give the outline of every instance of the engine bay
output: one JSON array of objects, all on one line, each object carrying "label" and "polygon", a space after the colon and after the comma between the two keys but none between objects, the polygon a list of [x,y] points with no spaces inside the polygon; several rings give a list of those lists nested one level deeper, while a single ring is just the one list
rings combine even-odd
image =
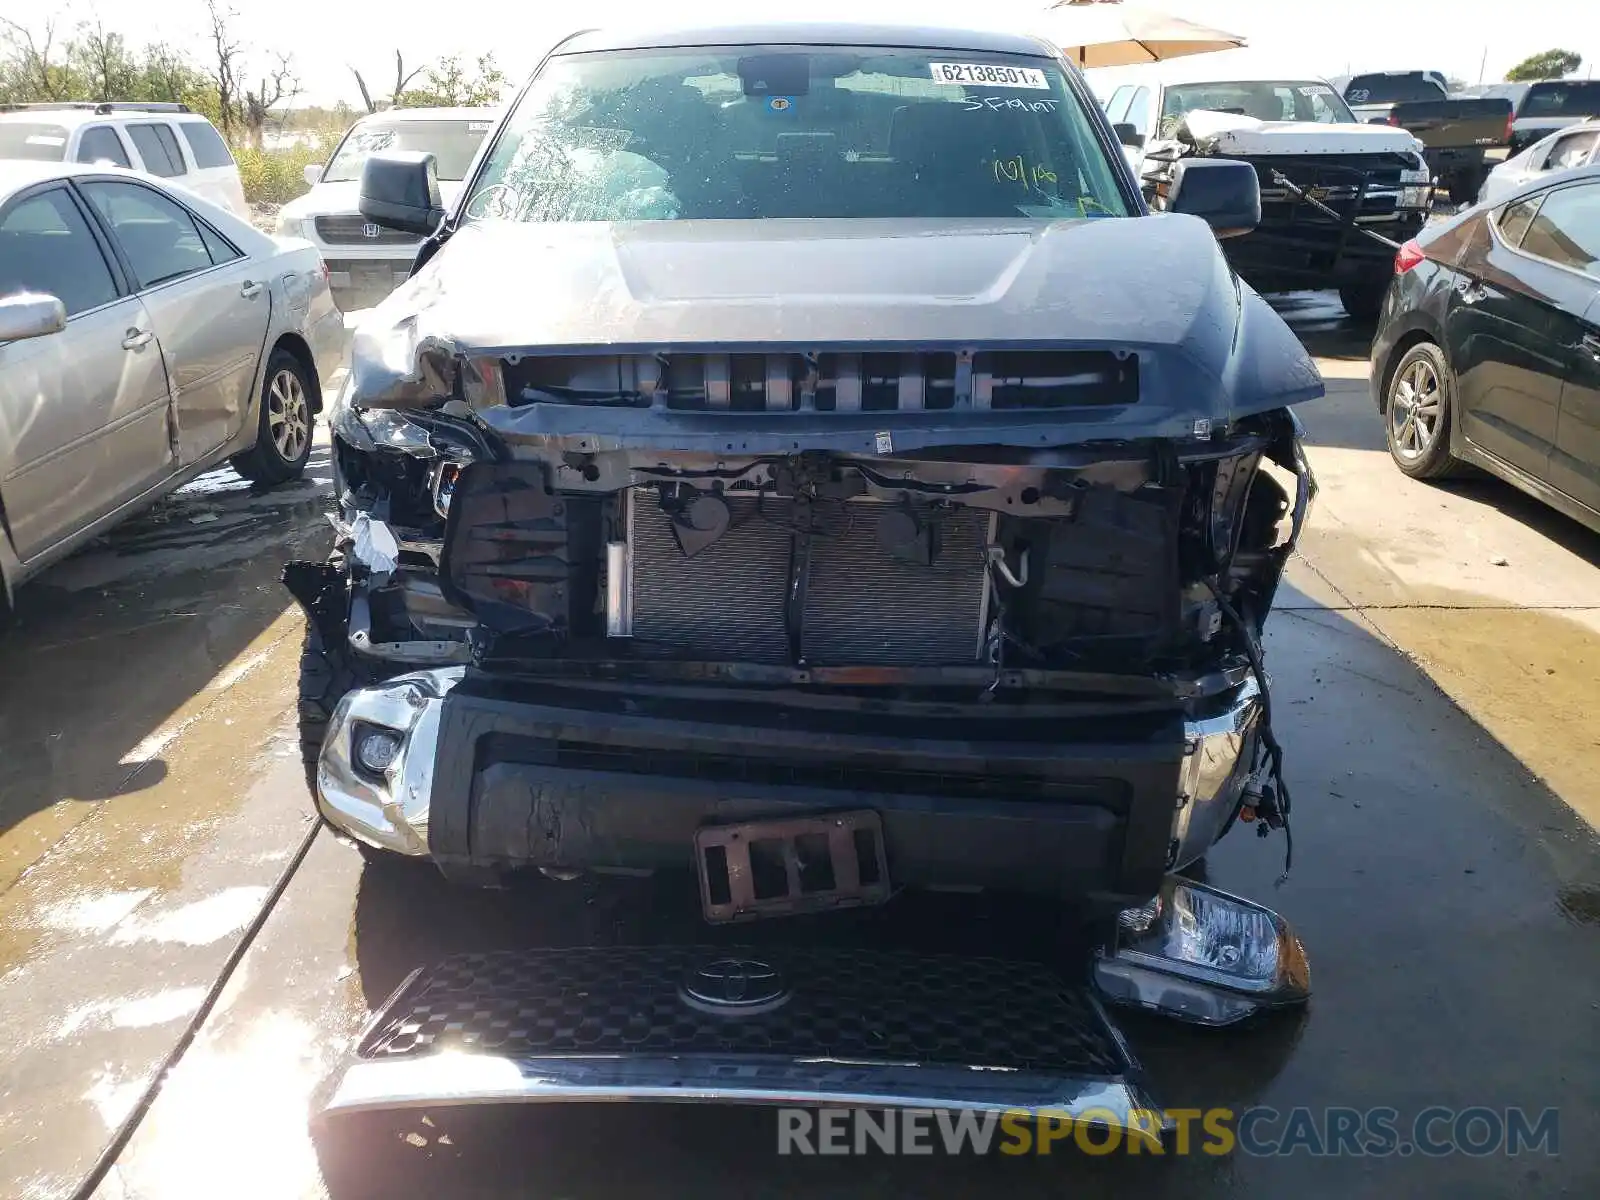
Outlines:
[{"label": "engine bay", "polygon": [[1258,633],[1309,497],[1291,419],[1282,411],[1250,419],[1225,436],[1040,450],[982,446],[877,458],[822,451],[741,457],[690,452],[527,450],[514,459],[473,453],[462,438],[431,436],[427,414],[405,419],[421,436],[410,447],[363,453],[339,443],[344,533],[367,628],[355,647],[400,661],[504,663],[725,664],[794,681],[797,673],[861,668],[889,683],[940,679],[1004,686],[1010,671],[1191,675],[1215,668],[1237,644],[1222,618],[1232,609]]}]

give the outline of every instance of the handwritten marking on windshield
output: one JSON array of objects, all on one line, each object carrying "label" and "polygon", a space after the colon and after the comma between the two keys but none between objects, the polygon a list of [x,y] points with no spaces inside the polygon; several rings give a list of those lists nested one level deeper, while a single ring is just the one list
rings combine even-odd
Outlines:
[{"label": "handwritten marking on windshield", "polygon": [[970,112],[988,110],[992,111],[1011,110],[1038,113],[1054,113],[1059,102],[1055,100],[1037,99],[1031,100],[1020,97],[992,96],[988,97],[968,97],[963,111]]},{"label": "handwritten marking on windshield", "polygon": [[1036,164],[1030,166],[1021,155],[1011,158],[994,160],[993,166],[996,182],[1008,181],[1021,183],[1027,186],[1036,187],[1042,182],[1057,183],[1056,173]]}]

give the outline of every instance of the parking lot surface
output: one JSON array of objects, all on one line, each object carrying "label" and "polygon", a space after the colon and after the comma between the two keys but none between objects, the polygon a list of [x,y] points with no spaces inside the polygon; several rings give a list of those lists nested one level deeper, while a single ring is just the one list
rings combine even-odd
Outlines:
[{"label": "parking lot surface", "polygon": [[[96,1193],[103,1197],[500,1196],[1018,1194],[1253,1196],[1600,1195],[1600,844],[1600,737],[1593,718],[1600,668],[1600,539],[1496,481],[1422,486],[1393,470],[1364,384],[1366,331],[1352,328],[1325,295],[1288,296],[1281,307],[1322,364],[1330,395],[1301,409],[1323,491],[1269,628],[1268,656],[1294,797],[1295,869],[1280,887],[1283,843],[1235,833],[1208,860],[1211,882],[1277,907],[1296,927],[1312,960],[1315,997],[1308,1012],[1217,1036],[1131,1018],[1123,1022],[1162,1105],[1206,1107],[1559,1108],[1559,1155],[1195,1156],[1180,1162],[1072,1155],[1020,1159],[780,1159],[771,1113],[647,1108],[458,1112],[346,1122],[311,1135],[307,1114],[368,1014],[413,967],[454,950],[633,938],[673,906],[551,881],[491,894],[454,890],[428,869],[374,869],[324,831],[289,874],[312,829],[292,724],[300,622],[276,579],[284,560],[321,555],[328,543],[326,447],[318,447],[305,484],[261,494],[218,471],[46,574],[22,594],[18,625],[0,638],[8,684],[0,701],[0,1006],[11,1026],[0,1052],[0,1195],[68,1197],[131,1114],[138,1126]],[[994,922],[995,937],[1024,936],[1027,916],[975,908],[936,919]],[[208,991],[266,906],[270,908],[207,1017],[194,1021]],[[195,1036],[147,1110],[140,1106],[152,1074],[192,1027]]]}]

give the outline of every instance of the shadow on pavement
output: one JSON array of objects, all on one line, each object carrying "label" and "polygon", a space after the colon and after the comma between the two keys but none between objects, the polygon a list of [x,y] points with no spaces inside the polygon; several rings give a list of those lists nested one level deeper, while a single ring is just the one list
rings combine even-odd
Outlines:
[{"label": "shadow on pavement", "polygon": [[207,684],[283,613],[290,602],[277,577],[285,560],[325,554],[332,532],[323,518],[329,473],[328,448],[315,448],[303,481],[268,491],[255,490],[226,466],[208,473],[22,586],[17,595],[15,622],[0,637],[0,656],[6,683],[0,702],[0,835],[60,801],[96,801],[153,786],[166,776],[158,745],[140,743],[202,694]]},{"label": "shadow on pavement", "polygon": [[1354,319],[1346,314],[1336,292],[1304,291],[1269,295],[1265,297],[1273,309],[1289,324],[1310,354],[1318,358],[1367,363],[1375,330],[1373,323]]}]

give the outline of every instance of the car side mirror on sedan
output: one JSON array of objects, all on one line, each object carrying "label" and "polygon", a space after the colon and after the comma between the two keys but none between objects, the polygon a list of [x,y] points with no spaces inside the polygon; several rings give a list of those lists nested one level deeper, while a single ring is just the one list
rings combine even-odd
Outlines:
[{"label": "car side mirror on sedan", "polygon": [[63,302],[53,295],[23,292],[0,298],[0,342],[27,340],[60,332],[66,328],[67,316]]},{"label": "car side mirror on sedan", "polygon": [[393,230],[427,236],[434,232],[444,215],[434,155],[424,152],[396,151],[372,155],[365,163],[360,183],[358,209],[367,220]]},{"label": "car side mirror on sedan", "polygon": [[308,164],[303,167],[303,178],[308,187],[316,187],[320,182],[324,168],[324,164]]},{"label": "car side mirror on sedan", "polygon": [[1260,186],[1254,167],[1245,162],[1225,159],[1188,159],[1175,162],[1167,187],[1166,210],[1196,216],[1207,222],[1219,239],[1239,236],[1250,232],[1259,225],[1261,218]]},{"label": "car side mirror on sedan", "polygon": [[1138,149],[1144,148],[1146,138],[1130,123],[1115,123],[1113,129],[1119,142],[1123,146]]}]

